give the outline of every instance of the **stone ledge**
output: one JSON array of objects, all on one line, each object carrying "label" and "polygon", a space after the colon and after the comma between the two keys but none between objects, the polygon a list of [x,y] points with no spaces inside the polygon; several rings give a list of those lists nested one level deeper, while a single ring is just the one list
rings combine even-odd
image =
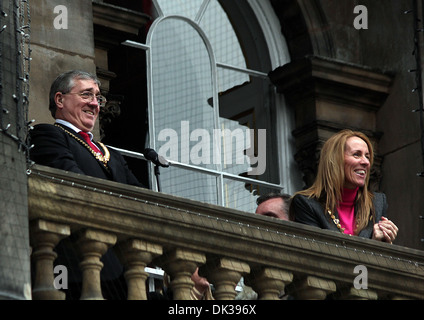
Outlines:
[{"label": "stone ledge", "polygon": [[370,288],[376,291],[385,291],[397,296],[408,296],[414,298],[424,298],[424,286],[418,286],[424,279],[424,252],[412,249],[361,238],[353,237],[288,221],[283,221],[213,205],[198,202],[144,189],[79,175],[41,166],[34,166],[29,177],[29,212],[30,220],[39,219],[69,225],[72,233],[84,228],[91,228],[109,233],[116,234],[118,243],[131,238],[136,238],[163,246],[164,252],[176,248],[201,252],[210,257],[224,257],[248,263],[251,269],[265,266],[288,271],[298,275],[305,275],[328,279],[337,283],[351,284],[356,276],[353,272],[354,267],[361,264],[366,266],[368,270]]}]

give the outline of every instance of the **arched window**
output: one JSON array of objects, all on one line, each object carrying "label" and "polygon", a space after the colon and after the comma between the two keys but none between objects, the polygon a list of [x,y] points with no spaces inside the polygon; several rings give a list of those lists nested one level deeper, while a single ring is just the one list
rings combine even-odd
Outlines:
[{"label": "arched window", "polygon": [[[267,18],[263,12],[264,5],[255,0],[245,1],[189,0],[180,1],[154,0],[156,16],[148,32],[145,44],[126,41],[126,45],[140,48],[146,51],[148,92],[149,146],[171,162],[171,166],[160,170],[160,186],[162,192],[250,212],[255,210],[257,196],[271,191],[291,193],[296,179],[290,158],[291,150],[288,136],[290,132],[290,117],[281,98],[276,93],[266,74],[273,68],[288,61],[284,43],[279,48],[275,43],[275,34],[267,38],[259,20]],[[151,188],[157,190],[156,179],[152,165],[151,170]],[[272,21],[267,20],[266,26],[272,25]]]}]

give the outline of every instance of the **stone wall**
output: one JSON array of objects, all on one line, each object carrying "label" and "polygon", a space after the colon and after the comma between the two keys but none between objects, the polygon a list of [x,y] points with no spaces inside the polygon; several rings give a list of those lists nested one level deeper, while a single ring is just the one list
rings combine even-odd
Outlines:
[{"label": "stone wall", "polygon": [[27,101],[24,97],[25,89],[25,74],[21,73],[23,63],[24,51],[19,54],[22,35],[26,33],[27,29],[23,30],[23,34],[15,32],[21,27],[16,8],[20,6],[20,1],[2,1],[0,5],[0,26],[5,26],[0,33],[0,147],[0,272],[0,299],[31,299],[29,230],[28,225],[27,184],[25,142],[26,125],[25,120],[25,111]]},{"label": "stone wall", "polygon": [[29,117],[37,123],[50,123],[54,121],[48,109],[48,97],[51,83],[60,73],[75,69],[79,69],[94,73],[97,71],[94,61],[95,52],[94,43],[92,1],[66,1],[66,11],[60,9],[58,1],[52,0],[31,1],[31,11],[32,19],[31,24],[32,62],[33,66],[30,79],[31,89],[30,99],[31,103]]}]

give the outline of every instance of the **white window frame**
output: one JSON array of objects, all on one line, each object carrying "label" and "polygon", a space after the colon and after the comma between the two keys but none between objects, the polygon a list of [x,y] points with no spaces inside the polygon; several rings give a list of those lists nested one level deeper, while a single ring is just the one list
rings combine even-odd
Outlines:
[{"label": "white window frame", "polygon": [[[219,205],[225,206],[224,187],[224,180],[227,179],[275,189],[291,194],[299,186],[300,180],[292,178],[292,172],[297,169],[292,159],[293,147],[288,141],[293,125],[293,119],[285,106],[284,97],[275,93],[275,99],[277,114],[276,125],[279,150],[279,165],[278,170],[280,183],[277,184],[227,173],[220,170],[214,170],[176,161],[169,160],[171,167],[173,166],[210,175],[217,177],[218,183],[217,197]],[[154,136],[155,130],[154,120],[152,116],[154,109],[152,82],[151,49],[150,43],[155,26],[167,19],[179,19],[191,25],[199,34],[203,40],[212,60],[211,66],[213,81],[213,101],[218,105],[217,68],[223,68],[245,73],[251,76],[267,79],[267,74],[257,71],[226,64],[215,61],[212,47],[205,34],[198,24],[207,8],[210,0],[205,0],[200,9],[194,21],[184,16],[174,15],[164,16],[159,7],[156,0],[152,0],[159,15],[154,21],[149,31],[145,44],[127,40],[121,44],[141,49],[146,52],[147,68],[147,81],[149,120],[149,140],[151,148],[156,149]],[[281,34],[278,20],[269,2],[261,0],[247,0],[257,16],[267,43],[273,68],[289,62],[287,45],[281,39]],[[143,154],[123,149],[115,148],[126,156],[141,159],[145,159]],[[150,164],[150,184],[153,191],[158,191],[154,171],[153,164]],[[215,116],[215,126],[219,129],[219,106],[214,104]]]}]

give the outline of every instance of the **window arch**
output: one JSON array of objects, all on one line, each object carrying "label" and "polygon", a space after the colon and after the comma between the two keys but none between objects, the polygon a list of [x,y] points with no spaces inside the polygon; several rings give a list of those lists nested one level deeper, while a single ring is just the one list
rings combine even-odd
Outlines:
[{"label": "window arch", "polygon": [[[283,101],[275,95],[275,90],[268,80],[267,74],[274,67],[268,52],[268,46],[252,8],[264,9],[256,0],[241,3],[212,0],[190,0],[178,1],[156,0],[154,4],[157,16],[150,28],[145,45],[126,41],[126,44],[146,50],[149,106],[149,145],[172,163],[171,168],[161,169],[160,176],[161,191],[192,199],[252,212],[256,209],[255,199],[260,194],[272,191],[291,192],[292,186],[289,139],[286,134],[290,132],[290,120],[284,110]],[[152,189],[156,188],[154,173],[151,166],[151,181]]]}]

